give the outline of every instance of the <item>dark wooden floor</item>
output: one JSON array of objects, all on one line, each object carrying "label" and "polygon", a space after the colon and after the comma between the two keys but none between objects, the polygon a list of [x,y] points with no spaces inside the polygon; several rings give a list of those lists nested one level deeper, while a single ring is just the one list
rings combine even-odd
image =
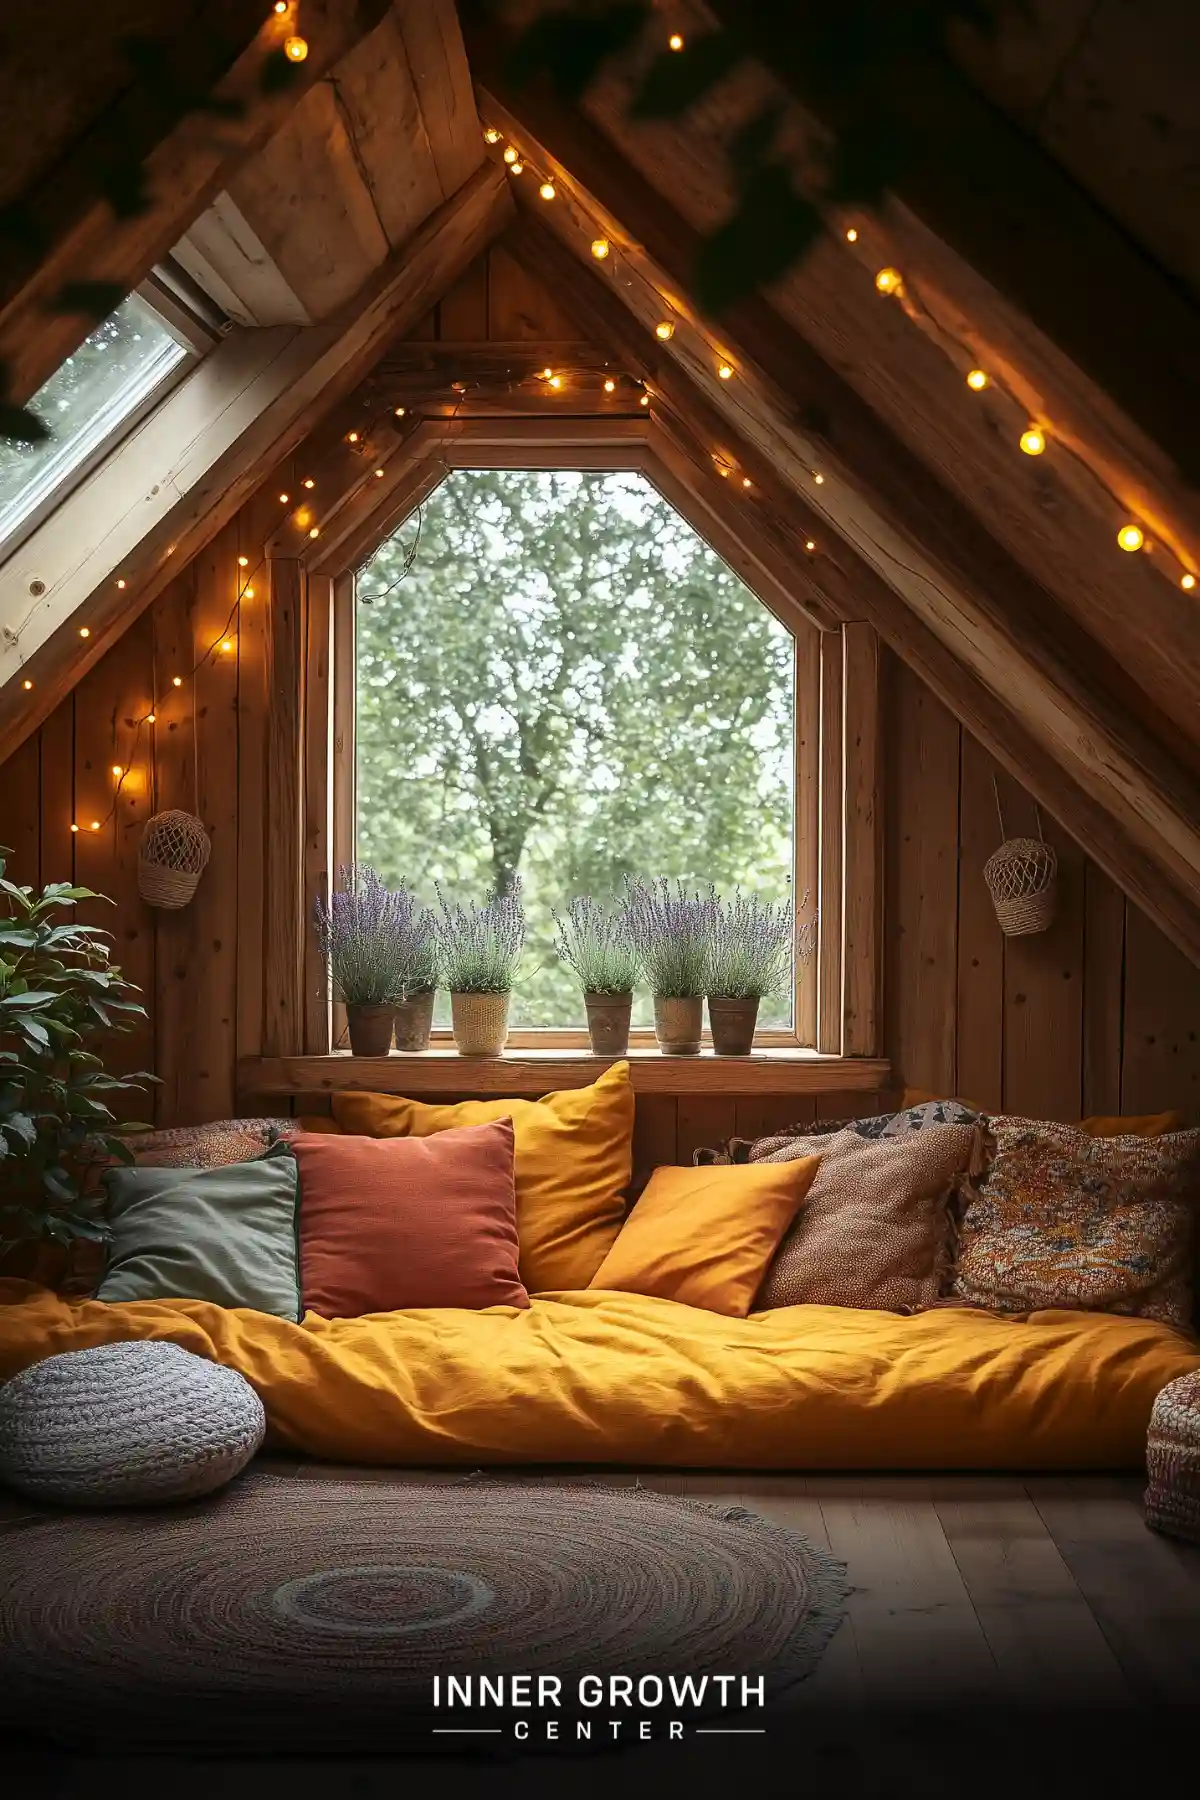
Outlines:
[{"label": "dark wooden floor", "polygon": [[[1131,1780],[1144,1791],[1155,1755],[1169,1742],[1188,1740],[1200,1705],[1200,1550],[1155,1535],[1142,1522],[1142,1480],[1132,1476],[629,1474],[589,1471],[587,1479],[642,1484],[704,1500],[745,1505],[824,1544],[846,1564],[853,1589],[846,1618],[805,1689],[789,1738],[803,1743],[809,1774],[842,1793],[977,1793],[1020,1783],[1023,1793],[1127,1792]],[[561,1793],[562,1763],[542,1756],[482,1768],[447,1761],[337,1763],[337,1792],[382,1800],[409,1784],[445,1792]],[[655,1789],[685,1773],[677,1747],[647,1746],[594,1766],[571,1764],[571,1795]],[[173,1800],[209,1800],[218,1775],[224,1793],[258,1792],[264,1764],[157,1764],[156,1780],[169,1773]],[[88,1759],[16,1755],[22,1785],[9,1791],[68,1796],[93,1794],[98,1765]],[[275,1760],[271,1773],[286,1780],[290,1800],[328,1800],[329,1764]],[[742,1742],[705,1754],[705,1772],[756,1780],[764,1746]],[[445,1472],[357,1470],[278,1462],[298,1479],[335,1474],[398,1483],[446,1479]],[[144,1777],[146,1764],[107,1759],[106,1776],[132,1788]],[[570,1481],[582,1472],[564,1470],[537,1478]],[[501,1478],[528,1479],[537,1472],[509,1470]]]}]

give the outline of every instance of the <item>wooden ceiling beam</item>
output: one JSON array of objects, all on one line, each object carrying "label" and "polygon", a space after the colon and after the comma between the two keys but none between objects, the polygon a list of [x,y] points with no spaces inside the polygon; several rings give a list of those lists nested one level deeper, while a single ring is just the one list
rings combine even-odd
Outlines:
[{"label": "wooden ceiling beam", "polygon": [[[1100,758],[1091,789],[1059,761],[1054,746],[1027,722],[1027,689],[1045,679],[1016,645],[1008,645],[1007,678],[985,682],[880,573],[847,542],[830,536],[829,523],[753,433],[740,431],[699,387],[693,370],[681,368],[667,345],[660,345],[628,308],[626,288],[610,282],[551,230],[543,216],[523,212],[504,242],[565,297],[582,327],[643,372],[653,395],[652,407],[694,467],[714,463],[713,445],[734,471],[720,483],[751,480],[740,535],[751,545],[769,542],[778,556],[807,571],[813,591],[834,618],[866,620],[916,670],[970,731],[1008,768],[1192,959],[1200,963],[1200,834],[1195,828],[1200,811],[1168,813],[1174,832],[1168,854],[1138,808],[1120,804],[1103,782],[1114,775],[1112,732],[1121,722],[1075,712],[1058,696],[1067,717],[1074,717],[1081,755]],[[1123,785],[1140,780],[1157,809],[1162,805],[1146,774],[1121,755],[1118,774]],[[752,422],[743,380],[742,420]]]},{"label": "wooden ceiling beam", "polygon": [[[19,196],[23,211],[35,222],[43,244],[39,250],[7,248],[0,280],[0,364],[7,364],[7,398],[24,404],[96,325],[95,315],[57,310],[55,297],[68,282],[104,282],[130,293],[220,192],[241,164],[277,130],[300,99],[319,83],[368,27],[375,0],[305,0],[304,31],[309,53],[285,88],[264,95],[259,82],[265,59],[296,31],[295,18],[243,0],[212,0],[201,23],[181,9],[167,61],[189,85],[240,105],[240,116],[226,119],[192,111],[160,137],[161,84],[148,77],[132,80],[66,151]],[[150,204],[119,218],[106,200],[97,197],[96,170],[112,164],[115,144],[136,150]]]},{"label": "wooden ceiling beam", "polygon": [[[1194,420],[1200,407],[1200,332],[1196,309],[1182,292],[1034,139],[993,106],[940,53],[913,49],[889,75],[885,104],[900,126],[904,143],[889,181],[892,193],[1019,309],[1163,448],[1191,481],[1200,477]],[[795,0],[708,0],[709,9],[737,42],[760,62],[819,127],[836,135],[855,118],[862,96],[821,83],[797,25]]]},{"label": "wooden ceiling beam", "polygon": [[338,322],[300,330],[247,331],[227,339],[25,542],[0,572],[0,621],[12,634],[0,643],[0,762],[4,762],[177,572],[229,520],[270,470],[312,431],[314,422],[362,382],[388,344],[415,324],[510,220],[512,201],[502,174],[486,164],[384,265]]}]

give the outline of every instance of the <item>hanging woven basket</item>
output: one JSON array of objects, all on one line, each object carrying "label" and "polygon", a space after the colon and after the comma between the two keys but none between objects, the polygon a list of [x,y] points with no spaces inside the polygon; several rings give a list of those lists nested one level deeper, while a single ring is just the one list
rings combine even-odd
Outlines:
[{"label": "hanging woven basket", "polygon": [[1056,901],[1057,857],[1053,847],[1046,843],[1042,834],[1040,811],[1035,807],[1038,837],[1007,837],[997,783],[992,780],[1003,842],[984,865],[984,876],[1002,932],[1007,936],[1031,935],[1046,930],[1055,917]]},{"label": "hanging woven basket", "polygon": [[166,909],[178,909],[187,905],[192,898],[211,852],[211,841],[200,819],[185,811],[173,809],[154,815],[148,820],[144,831],[138,859],[138,885],[141,896],[151,905]]}]

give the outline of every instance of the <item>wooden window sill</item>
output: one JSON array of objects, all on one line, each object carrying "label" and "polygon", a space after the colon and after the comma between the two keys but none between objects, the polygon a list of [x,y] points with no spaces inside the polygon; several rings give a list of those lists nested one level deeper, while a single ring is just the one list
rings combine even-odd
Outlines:
[{"label": "wooden window sill", "polygon": [[[239,1070],[241,1093],[248,1097],[290,1096],[348,1089],[418,1096],[424,1094],[472,1096],[515,1095],[537,1096],[555,1089],[586,1086],[616,1059],[571,1049],[511,1049],[496,1057],[465,1058],[452,1049],[437,1047],[421,1053],[391,1053],[388,1057],[359,1058],[347,1053],[244,1059]],[[881,1058],[843,1058],[806,1049],[763,1048],[745,1057],[717,1056],[708,1048],[695,1057],[671,1056],[638,1047],[628,1053],[634,1092],[647,1094],[782,1095],[834,1092],[879,1092],[891,1086],[891,1063]]]}]

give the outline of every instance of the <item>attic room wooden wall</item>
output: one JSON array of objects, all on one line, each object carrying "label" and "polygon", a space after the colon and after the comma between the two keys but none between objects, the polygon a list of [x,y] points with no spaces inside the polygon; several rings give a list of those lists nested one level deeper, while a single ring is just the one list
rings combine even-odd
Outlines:
[{"label": "attic room wooden wall", "polygon": [[[92,904],[86,914],[115,931],[120,961],[145,993],[150,1022],[122,1043],[114,1062],[154,1070],[162,1080],[149,1100],[136,1098],[125,1114],[176,1124],[235,1113],[235,1059],[258,1048],[262,942],[241,941],[237,923],[261,906],[262,821],[239,808],[239,773],[263,757],[266,695],[262,637],[252,601],[245,603],[233,653],[211,657],[174,699],[169,681],[222,635],[236,588],[239,553],[255,567],[279,513],[278,491],[305,471],[269,470],[263,485],[226,529],[187,567],[0,772],[0,840],[14,847],[10,874],[20,883],[72,878],[113,897],[116,909]],[[1048,819],[1044,822],[1063,864],[1059,920],[1045,937],[1004,941],[991,911],[980,870],[998,840],[990,761],[920,682],[889,656],[886,800],[887,859],[885,980],[889,1051],[900,1083],[1069,1120],[1090,1112],[1200,1106],[1200,976]],[[580,333],[499,244],[473,267],[410,336],[423,342],[570,341]],[[827,1117],[862,1109],[862,1097],[829,1094],[815,1100],[690,1100],[648,1095],[638,1107],[638,1164],[689,1159],[694,1146],[735,1132],[746,1136],[817,1110]],[[199,811],[212,835],[213,857],[190,907],[174,914],[146,908],[136,893],[136,849],[148,814],[170,805]],[[1005,778],[1000,784],[1010,830],[1033,830],[1033,804]],[[114,817],[93,833],[112,805],[115,762],[135,769]],[[158,695],[157,723],[133,749],[135,726]]]}]

